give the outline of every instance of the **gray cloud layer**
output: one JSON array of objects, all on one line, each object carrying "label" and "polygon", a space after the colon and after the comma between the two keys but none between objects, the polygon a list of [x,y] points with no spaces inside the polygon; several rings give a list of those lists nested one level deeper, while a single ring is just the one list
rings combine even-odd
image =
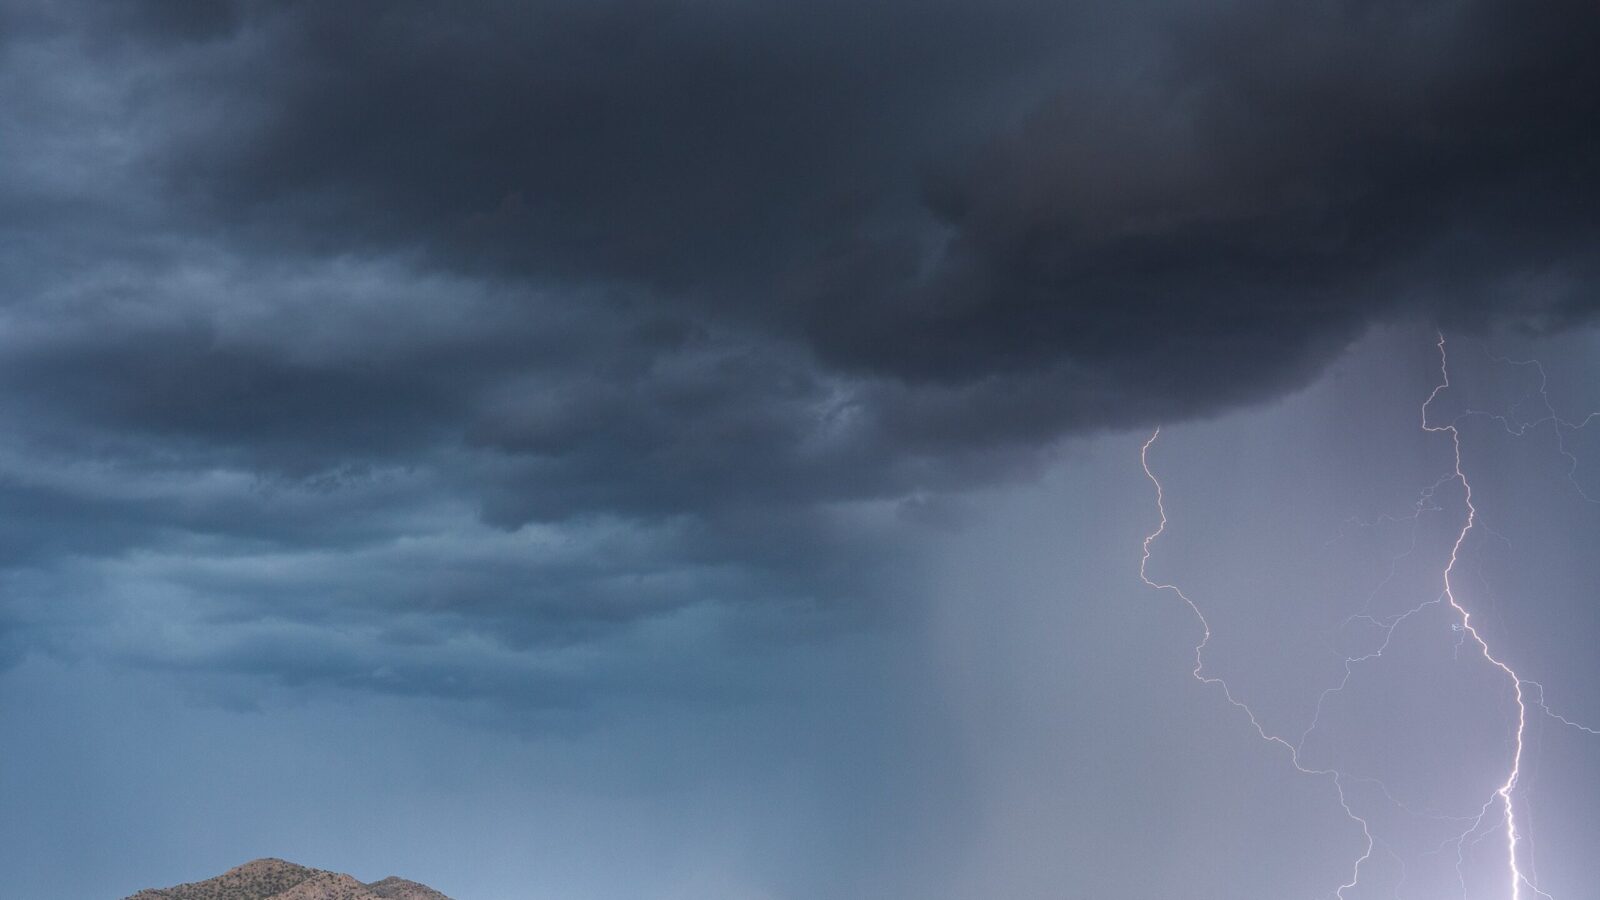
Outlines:
[{"label": "gray cloud layer", "polygon": [[1129,4],[1113,12],[1048,3],[589,4],[16,3],[0,11],[0,317],[0,492],[6,517],[0,652],[107,653],[148,666],[272,676],[281,681],[573,707],[606,690],[717,690],[746,676],[692,659],[746,653],[893,609],[898,584],[884,573],[906,531],[950,523],[957,493],[1030,473],[1064,435],[1204,415],[1298,387],[1371,322],[1399,316],[1553,329],[1591,317],[1595,305],[1600,16],[1585,2]]}]

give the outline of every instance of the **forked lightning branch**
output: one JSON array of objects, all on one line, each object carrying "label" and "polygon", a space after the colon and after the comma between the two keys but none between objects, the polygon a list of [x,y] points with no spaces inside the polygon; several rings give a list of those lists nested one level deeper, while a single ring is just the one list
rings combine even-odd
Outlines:
[{"label": "forked lightning branch", "polygon": [[1473,613],[1457,593],[1458,570],[1469,536],[1481,523],[1462,453],[1461,417],[1484,414],[1499,421],[1514,437],[1527,434],[1532,425],[1549,422],[1554,428],[1562,455],[1573,464],[1567,475],[1584,500],[1590,500],[1572,476],[1578,462],[1565,443],[1564,434],[1585,427],[1598,413],[1575,423],[1559,418],[1550,404],[1544,369],[1537,361],[1498,360],[1512,365],[1537,367],[1540,378],[1539,392],[1549,416],[1532,423],[1513,424],[1507,417],[1472,411],[1442,423],[1430,417],[1430,407],[1451,385],[1446,338],[1438,335],[1439,382],[1421,405],[1421,430],[1449,439],[1453,469],[1422,493],[1426,499],[1441,485],[1456,481],[1463,492],[1464,507],[1446,563],[1438,575],[1439,594],[1416,604],[1402,614],[1385,620],[1371,620],[1382,629],[1383,641],[1377,651],[1344,659],[1344,680],[1322,692],[1310,725],[1294,740],[1268,730],[1246,700],[1223,678],[1207,673],[1204,656],[1213,634],[1200,604],[1175,584],[1153,580],[1148,573],[1153,546],[1170,528],[1164,487],[1151,465],[1150,454],[1161,433],[1158,427],[1141,446],[1140,459],[1145,474],[1155,489],[1159,525],[1144,538],[1139,573],[1144,584],[1180,599],[1197,620],[1202,634],[1194,647],[1193,677],[1220,690],[1227,703],[1242,713],[1261,739],[1282,748],[1292,768],[1305,775],[1327,779],[1341,810],[1362,836],[1363,850],[1352,860],[1349,877],[1329,892],[1340,900],[1363,882],[1364,870],[1380,845],[1371,820],[1355,811],[1346,790],[1354,782],[1374,782],[1393,803],[1394,794],[1373,779],[1334,768],[1307,766],[1302,761],[1304,743],[1317,724],[1323,700],[1347,687],[1353,668],[1384,653],[1399,624],[1427,607],[1448,606],[1458,640],[1470,643],[1482,661],[1505,680],[1514,698],[1514,718],[1508,725],[1512,739],[1501,782],[1467,820],[1470,826],[1450,841],[1456,848],[1457,871],[1464,894],[1468,885],[1462,867],[1463,847],[1493,831],[1502,833],[1504,896],[1516,900],[1532,895],[1552,900],[1528,866],[1529,842],[1521,829],[1519,789],[1523,771],[1529,710],[1534,707],[1561,724],[1592,734],[1600,732],[1549,711],[1545,704],[1543,684],[1523,678],[1473,624]]}]

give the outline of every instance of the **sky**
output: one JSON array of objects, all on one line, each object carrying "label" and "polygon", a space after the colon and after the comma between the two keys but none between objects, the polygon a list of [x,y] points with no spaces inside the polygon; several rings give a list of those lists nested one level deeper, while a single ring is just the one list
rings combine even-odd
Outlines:
[{"label": "sky", "polygon": [[873,2],[370,3],[0,0],[0,898],[110,899],[273,855],[370,879],[401,873],[463,900],[659,898],[1482,898],[1583,897],[1594,871],[1600,754],[1599,635],[1600,411],[1600,14],[1587,2]]}]

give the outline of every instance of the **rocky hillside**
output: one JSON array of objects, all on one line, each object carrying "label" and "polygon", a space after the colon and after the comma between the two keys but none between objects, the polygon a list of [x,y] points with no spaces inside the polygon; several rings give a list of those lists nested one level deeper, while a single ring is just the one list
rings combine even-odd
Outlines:
[{"label": "rocky hillside", "polygon": [[343,874],[301,866],[278,859],[260,859],[239,866],[211,879],[159,889],[145,889],[131,896],[126,900],[451,900],[441,893],[421,884],[392,876],[369,884]]}]

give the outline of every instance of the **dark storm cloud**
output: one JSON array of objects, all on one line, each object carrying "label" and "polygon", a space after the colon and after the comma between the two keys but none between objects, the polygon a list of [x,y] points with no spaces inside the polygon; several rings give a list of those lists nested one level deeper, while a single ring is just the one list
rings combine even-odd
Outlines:
[{"label": "dark storm cloud", "polygon": [[[225,68],[241,105],[262,112],[244,123],[231,114],[168,152],[169,175],[226,220],[279,230],[332,247],[415,240],[463,268],[502,266],[533,277],[643,284],[679,301],[806,338],[825,359],[913,380],[968,380],[1070,360],[1113,375],[1136,405],[1186,387],[1226,402],[1244,385],[1290,375],[1324,335],[1347,339],[1369,316],[1407,302],[1447,307],[1498,304],[1479,283],[1592,272],[1597,95],[1596,14],[1578,1],[1523,7],[1485,2],[1245,4],[1174,11],[1142,40],[1120,25],[1023,4],[919,6],[915,19],[890,3],[778,7],[631,3],[541,7],[487,4],[444,21],[405,6],[258,9],[256,54]],[[1580,315],[1584,290],[1536,298],[1547,317]],[[1126,56],[1087,68],[1085,28]],[[1260,363],[1208,366],[1256,350]]]},{"label": "dark storm cloud", "polygon": [[1073,85],[1054,95],[930,192],[932,207],[952,233],[930,268],[918,271],[883,249],[859,251],[830,283],[811,334],[824,354],[864,368],[937,381],[1036,367],[1066,358],[1113,376],[1140,410],[1182,392],[1188,408],[1237,399],[1254,387],[1304,377],[1304,366],[1377,316],[1419,307],[1451,321],[1504,313],[1534,321],[1567,321],[1592,309],[1597,218],[1594,200],[1599,70],[1590,52],[1600,19],[1584,4],[1519,6],[1480,4],[1251,4],[1174,23],[1169,56],[1137,87],[1109,94]]},{"label": "dark storm cloud", "polygon": [[[8,4],[0,21],[0,261],[6,269],[0,384],[6,492],[36,525],[6,552],[33,589],[94,596],[82,617],[15,600],[0,603],[0,634],[83,629],[145,637],[132,659],[350,685],[356,672],[396,672],[408,648],[459,639],[504,649],[585,645],[601,656],[646,632],[663,660],[682,649],[651,629],[687,615],[699,640],[727,649],[750,637],[732,623],[745,607],[824,611],[893,605],[886,567],[899,531],[953,521],[941,498],[1034,471],[1063,435],[1207,414],[1302,385],[1371,322],[1398,315],[1549,328],[1587,317],[1594,305],[1600,16],[1582,2],[1134,4],[1107,11],[1052,2],[738,4],[617,1],[585,4],[258,3]],[[479,684],[466,651],[417,666],[417,692]],[[193,624],[200,646],[138,626],[142,613]],[[420,644],[377,638],[398,621]]]},{"label": "dark storm cloud", "polygon": [[757,287],[801,247],[810,248],[909,187],[896,180],[926,142],[947,139],[936,111],[970,120],[995,83],[1041,66],[1065,16],[1046,4],[1006,4],[989,11],[947,2],[926,6],[927,27],[907,28],[902,10],[889,6],[827,2],[809,6],[624,2],[592,4],[479,3],[444,15],[430,4],[298,4],[255,7],[239,54],[200,60],[233,103],[198,122],[156,162],[167,178],[211,215],[284,238],[336,249],[416,239],[474,269],[490,264],[539,277],[604,278],[667,286]]}]

